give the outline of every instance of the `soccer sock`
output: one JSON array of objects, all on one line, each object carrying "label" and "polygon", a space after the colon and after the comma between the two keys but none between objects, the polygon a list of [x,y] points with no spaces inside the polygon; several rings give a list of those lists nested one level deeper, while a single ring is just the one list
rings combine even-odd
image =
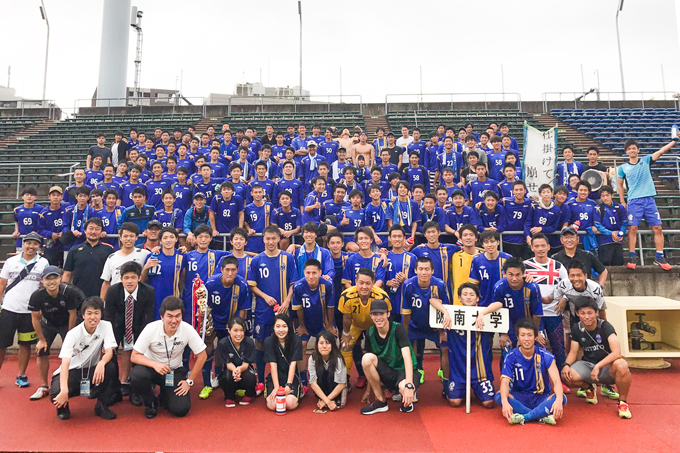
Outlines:
[{"label": "soccer sock", "polygon": [[419,370],[423,370],[423,359],[425,347],[425,340],[423,339],[419,339],[421,340],[416,340],[416,353],[417,369]]},{"label": "soccer sock", "polygon": [[308,386],[308,371],[305,370],[300,372],[302,386]]},{"label": "soccer sock", "polygon": [[[555,393],[538,405],[528,413],[524,415],[525,421],[529,421],[539,419],[546,416],[550,415],[552,406],[556,398]],[[567,404],[566,397],[563,396],[563,405]]]},{"label": "soccer sock", "polygon": [[662,251],[656,251],[656,257],[655,255],[656,260],[660,260],[664,259],[664,252]]},{"label": "soccer sock", "polygon": [[203,366],[202,371],[202,375],[204,383],[204,386],[208,387],[212,387],[211,382],[211,378],[210,376],[213,364],[213,356],[209,356],[206,360]]},{"label": "soccer sock", "polygon": [[359,376],[365,376],[361,363],[363,355],[363,352],[360,344],[357,342],[352,351],[353,360]]},{"label": "soccer sock", "polygon": [[256,362],[257,370],[258,382],[264,383],[265,379],[265,372],[264,351],[262,350],[256,350],[255,357],[256,355]]},{"label": "soccer sock", "polygon": [[632,251],[633,252],[629,252],[629,258],[635,258],[636,256],[636,252]]}]

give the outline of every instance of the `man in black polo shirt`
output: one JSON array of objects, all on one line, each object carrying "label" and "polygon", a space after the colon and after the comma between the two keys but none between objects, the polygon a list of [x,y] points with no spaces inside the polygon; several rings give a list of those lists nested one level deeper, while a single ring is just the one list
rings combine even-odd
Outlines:
[{"label": "man in black polo shirt", "polygon": [[403,149],[395,144],[395,135],[390,131],[386,136],[387,140],[387,146],[382,150],[387,150],[390,155],[390,163],[395,165],[400,166],[403,152]]},{"label": "man in black polo shirt", "polygon": [[68,331],[75,327],[76,323],[77,313],[84,298],[82,291],[72,285],[61,282],[62,270],[55,266],[48,266],[43,271],[41,280],[42,286],[30,295],[28,307],[32,315],[32,323],[38,338],[36,348],[38,368],[42,384],[30,398],[32,400],[39,400],[49,395],[48,375],[49,367],[49,355],[51,346],[58,334],[64,340]]},{"label": "man in black polo shirt", "polygon": [[86,241],[76,248],[69,251],[62,277],[62,282],[67,283],[72,283],[83,292],[86,297],[95,296],[99,296],[102,284],[101,275],[108,256],[115,252],[111,245],[104,243],[100,240],[103,229],[103,224],[101,218],[90,218],[85,224],[85,233]]},{"label": "man in black polo shirt", "polygon": [[577,247],[579,242],[577,232],[571,227],[567,227],[561,231],[561,242],[564,248],[559,252],[553,255],[552,258],[558,261],[568,268],[573,260],[577,260],[584,264],[586,272],[588,278],[591,278],[593,270],[598,273],[598,282],[603,288],[607,279],[608,271],[595,254]]}]

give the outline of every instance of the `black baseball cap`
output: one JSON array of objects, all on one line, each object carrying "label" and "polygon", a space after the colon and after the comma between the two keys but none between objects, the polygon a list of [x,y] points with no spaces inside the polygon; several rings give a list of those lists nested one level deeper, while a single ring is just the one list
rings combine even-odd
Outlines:
[{"label": "black baseball cap", "polygon": [[386,301],[382,300],[374,300],[371,305],[370,314],[376,314],[387,313],[389,310],[388,306]]}]

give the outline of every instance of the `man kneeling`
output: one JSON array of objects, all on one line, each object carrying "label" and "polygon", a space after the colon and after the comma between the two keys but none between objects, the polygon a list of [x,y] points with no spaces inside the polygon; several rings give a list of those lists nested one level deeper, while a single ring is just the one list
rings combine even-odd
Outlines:
[{"label": "man kneeling", "polygon": [[[555,425],[557,420],[563,415],[563,408],[567,400],[563,393],[559,372],[556,366],[553,355],[535,343],[538,332],[535,323],[530,319],[521,319],[515,326],[515,331],[518,341],[518,347],[507,354],[503,366],[501,378],[500,392],[495,395],[496,403],[502,406],[502,415],[512,424],[523,424],[527,421],[537,420],[541,423]],[[511,391],[510,383],[514,384]],[[554,394],[550,393],[554,388]]]},{"label": "man kneeling", "polygon": [[65,336],[59,356],[62,360],[61,366],[53,375],[50,393],[53,403],[57,409],[57,415],[60,420],[66,420],[70,418],[69,398],[77,396],[96,397],[95,415],[107,420],[115,419],[117,415],[107,408],[113,392],[113,384],[119,378],[114,359],[114,348],[118,347],[110,321],[101,321],[104,304],[99,297],[93,296],[84,300],[81,309],[84,321],[69,331]]},{"label": "man kneeling", "polygon": [[361,414],[368,415],[380,412],[385,412],[389,409],[381,387],[381,381],[388,390],[394,391],[398,390],[402,397],[402,405],[399,409],[403,412],[412,412],[415,399],[415,387],[413,377],[415,373],[415,357],[408,338],[408,334],[403,325],[389,320],[389,308],[385,300],[374,300],[371,305],[370,316],[375,325],[369,328],[365,344],[367,352],[362,359],[362,365],[369,384],[361,401],[367,401],[372,389],[376,401],[361,409]]},{"label": "man kneeling", "polygon": [[[577,308],[576,313],[579,319],[578,323],[572,327],[572,339],[570,351],[562,371],[564,382],[570,387],[582,388],[586,390],[586,401],[591,404],[597,404],[596,384],[601,384],[610,386],[616,384],[619,393],[618,412],[620,418],[628,419],[632,417],[630,410],[626,402],[632,378],[627,362],[621,356],[620,344],[614,328],[608,321],[600,319],[598,315],[598,307],[594,300],[587,300]],[[574,362],[582,349],[583,355],[581,360]]]},{"label": "man kneeling", "polygon": [[[179,417],[185,416],[189,412],[191,405],[189,391],[200,374],[207,355],[205,351],[206,345],[192,326],[182,320],[184,305],[183,300],[169,295],[162,302],[160,309],[161,319],[150,323],[145,327],[136,341],[132,353],[131,362],[135,365],[131,373],[131,382],[132,390],[142,397],[145,407],[145,416],[150,419],[155,417],[160,403],[172,414]],[[196,356],[196,361],[191,370],[191,375],[187,379],[187,370],[183,367],[182,360],[184,351],[187,345]],[[160,401],[156,398],[154,390],[156,385],[161,386]]]}]

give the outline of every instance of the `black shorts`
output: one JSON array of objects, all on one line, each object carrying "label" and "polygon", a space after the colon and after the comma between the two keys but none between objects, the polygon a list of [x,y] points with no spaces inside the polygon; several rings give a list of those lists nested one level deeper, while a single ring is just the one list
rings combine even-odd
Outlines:
[{"label": "black shorts", "polygon": [[602,245],[598,248],[598,257],[604,266],[624,266],[623,247],[623,243],[610,243]]},{"label": "black shorts", "polygon": [[[302,392],[302,388],[297,375],[292,382],[293,386],[291,390],[291,395],[295,396],[299,400]],[[274,388],[272,378],[270,373],[265,379],[265,397],[276,391]],[[285,382],[280,382],[280,385],[285,386]]]},{"label": "black shorts", "polygon": [[31,345],[37,343],[38,338],[32,324],[32,315],[29,313],[16,313],[6,310],[0,310],[0,348],[7,348],[13,345],[15,333],[18,333],[18,343],[24,345]]},{"label": "black shorts", "polygon": [[[390,367],[380,358],[378,358],[378,362],[377,371],[384,386],[388,389],[394,392],[398,392],[398,386],[400,382],[406,379],[405,370],[396,370]],[[415,368],[413,372],[414,385],[417,387],[420,381],[414,377],[417,375]]]},{"label": "black shorts", "polygon": [[42,331],[47,343],[47,349],[39,352],[38,355],[42,357],[49,356],[50,349],[57,335],[61,336],[62,343],[68,331],[68,325],[60,326],[52,326],[43,322],[41,322]]}]

